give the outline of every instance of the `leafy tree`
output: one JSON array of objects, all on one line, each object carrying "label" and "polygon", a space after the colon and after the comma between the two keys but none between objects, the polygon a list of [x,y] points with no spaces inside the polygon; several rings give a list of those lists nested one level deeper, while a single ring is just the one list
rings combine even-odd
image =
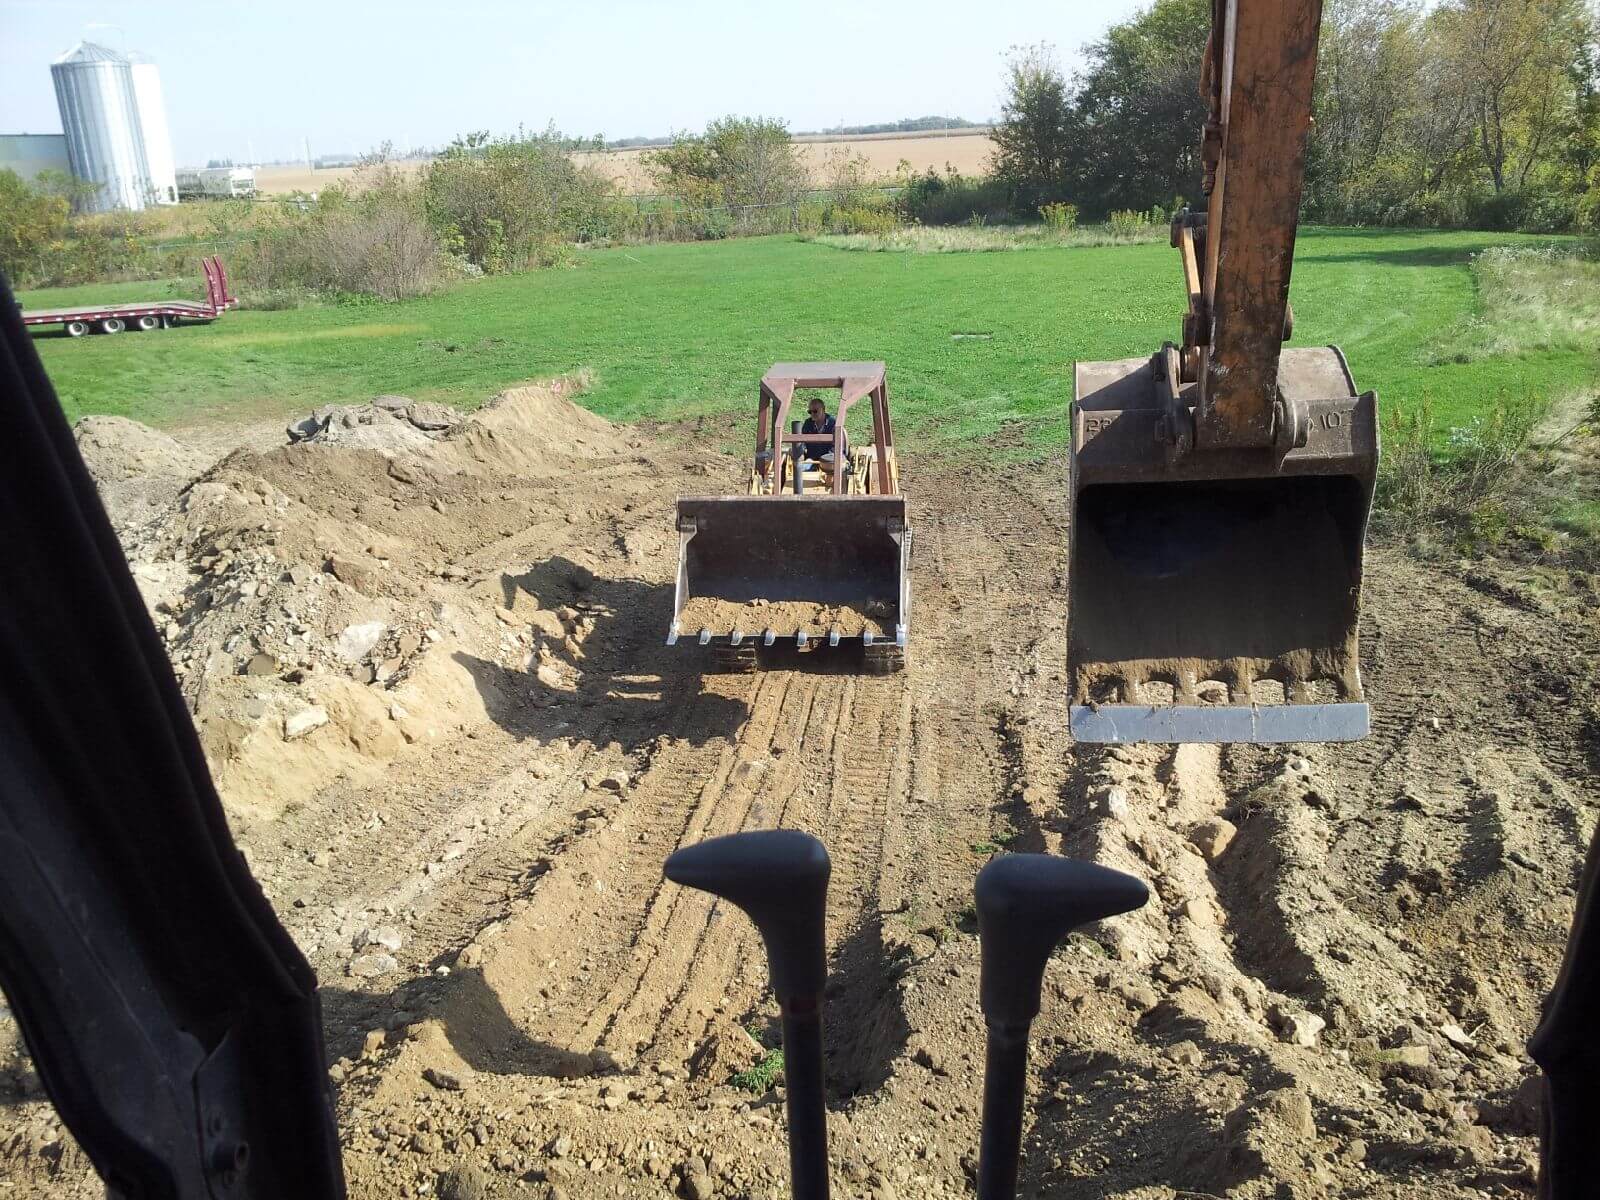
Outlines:
[{"label": "leafy tree", "polygon": [[1066,183],[1068,160],[1075,134],[1067,84],[1049,44],[1040,43],[1012,48],[1006,59],[1006,97],[1002,105],[1001,122],[991,135],[995,148],[992,159],[992,171],[1005,185],[1012,210],[1032,213],[1040,204],[1059,198]]},{"label": "leafy tree", "polygon": [[423,208],[448,247],[488,273],[511,271],[557,258],[559,244],[591,239],[603,223],[603,213],[614,189],[609,180],[576,164],[563,137],[552,128],[536,135],[521,130],[514,136],[494,138],[484,131],[456,138],[428,167],[422,179]]},{"label": "leafy tree", "polygon": [[69,206],[66,198],[48,193],[32,186],[17,173],[9,169],[0,169],[0,270],[13,281],[28,275],[46,247],[66,237]]},{"label": "leafy tree", "polygon": [[1129,21],[1112,27],[1103,40],[1087,48],[1087,67],[1076,82],[1073,109],[1077,146],[1069,173],[1068,197],[1087,211],[1103,214],[1114,209],[1144,210],[1180,196],[1198,199],[1202,172],[1199,154],[1200,131],[1206,116],[1206,103],[1199,90],[1202,61],[1211,21],[1209,0],[1157,0]]},{"label": "leafy tree", "polygon": [[1528,186],[1531,172],[1550,152],[1560,129],[1571,120],[1576,99],[1572,86],[1575,62],[1583,47],[1586,14],[1580,0],[1454,0],[1432,14],[1442,56],[1466,87],[1479,168],[1487,172],[1495,193]]},{"label": "leafy tree", "polygon": [[32,181],[32,188],[45,195],[59,197],[67,201],[70,208],[75,209],[102,190],[103,185],[76,177],[67,172],[51,169],[38,171]]},{"label": "leafy tree", "polygon": [[810,179],[784,122],[774,118],[729,116],[709,121],[703,134],[676,133],[671,144],[646,155],[644,161],[664,191],[697,206],[758,206],[794,203],[807,188]]},{"label": "leafy tree", "polygon": [[[1304,202],[1308,215],[1322,220],[1552,230],[1596,220],[1600,203],[1600,41],[1592,0],[1325,0]],[[1157,0],[1086,50],[1088,64],[1072,82],[1062,193],[1089,215],[1169,203],[1175,195],[1199,198],[1199,132],[1207,110],[1197,86],[1212,10],[1207,0]]]}]

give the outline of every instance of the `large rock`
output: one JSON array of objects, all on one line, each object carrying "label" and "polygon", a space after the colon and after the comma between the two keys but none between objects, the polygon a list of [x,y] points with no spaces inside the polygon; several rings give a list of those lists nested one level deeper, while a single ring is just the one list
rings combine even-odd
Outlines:
[{"label": "large rock", "polygon": [[441,1200],[484,1200],[489,1194],[488,1180],[480,1168],[471,1164],[465,1164],[448,1169],[439,1175],[437,1186],[437,1194]]},{"label": "large rock", "polygon": [[1276,1004],[1268,1015],[1281,1040],[1291,1044],[1309,1048],[1317,1044],[1320,1033],[1326,1026],[1326,1022],[1322,1017],[1304,1010]]},{"label": "large rock", "polygon": [[1190,830],[1190,839],[1208,861],[1214,861],[1226,851],[1238,831],[1232,822],[1220,817],[1214,817],[1199,823]]},{"label": "large rock", "polygon": [[360,955],[349,964],[348,972],[352,977],[367,979],[377,978],[390,973],[397,969],[398,963],[392,955],[385,953],[369,953]]},{"label": "large rock", "polygon": [[317,706],[308,706],[288,716],[284,723],[284,740],[295,740],[328,723],[329,715],[324,708]]},{"label": "large rock", "polygon": [[338,636],[334,645],[334,652],[343,661],[353,663],[359,662],[367,656],[383,637],[386,627],[383,622],[374,621],[347,626]]}]

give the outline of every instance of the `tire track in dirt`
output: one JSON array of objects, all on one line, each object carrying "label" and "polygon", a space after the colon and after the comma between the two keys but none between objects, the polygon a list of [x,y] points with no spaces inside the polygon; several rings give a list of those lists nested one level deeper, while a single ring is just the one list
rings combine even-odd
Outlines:
[{"label": "tire track in dirt", "polygon": [[[535,1043],[574,1049],[602,1048],[618,1061],[683,1061],[721,1024],[754,1016],[766,1001],[767,972],[760,940],[743,916],[703,895],[662,883],[661,863],[678,846],[739,829],[785,826],[807,829],[823,839],[834,861],[827,920],[835,981],[828,1014],[836,1086],[846,1093],[877,1085],[907,1034],[894,982],[911,937],[943,926],[965,905],[978,864],[972,848],[985,839],[1009,784],[1000,713],[1016,690],[1008,619],[1037,587],[1051,526],[1015,488],[996,501],[992,526],[938,507],[921,515],[911,666],[903,675],[885,678],[840,674],[823,654],[751,676],[690,676],[700,660],[684,657],[662,666],[664,681],[676,666],[696,704],[718,694],[748,704],[747,718],[727,735],[683,717],[657,742],[607,827],[558,848],[553,874],[538,881],[506,952],[543,966],[542,1001],[503,998]],[[951,691],[956,677],[968,678],[971,690]]]},{"label": "tire track in dirt", "polygon": [[[662,789],[653,802],[680,815],[674,837],[653,847],[636,882],[649,899],[634,940],[633,966],[607,997],[579,1036],[632,1052],[667,1044],[682,1058],[696,1044],[729,988],[737,945],[744,935],[742,918],[703,893],[662,883],[661,869],[666,855],[680,846],[747,828],[767,828],[774,806],[780,814],[784,793],[795,785],[798,751],[818,698],[814,681],[788,672],[762,675],[748,723],[724,753],[725,767],[686,804],[697,784],[693,777]],[[776,763],[765,757],[768,750],[780,752]]]}]

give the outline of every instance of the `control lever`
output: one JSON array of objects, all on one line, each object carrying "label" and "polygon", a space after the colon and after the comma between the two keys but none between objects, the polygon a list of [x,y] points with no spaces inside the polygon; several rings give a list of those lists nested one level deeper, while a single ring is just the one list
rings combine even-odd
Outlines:
[{"label": "control lever", "polygon": [[1148,888],[1134,877],[1098,865],[1050,855],[1010,854],[993,859],[977,876],[976,902],[981,948],[980,1000],[988,1029],[978,1181],[978,1200],[1011,1200],[1016,1195],[1030,1027],[1039,1010],[1045,964],[1057,943],[1076,927],[1139,908],[1148,900]]},{"label": "control lever", "polygon": [[832,865],[823,844],[814,837],[798,830],[779,829],[736,833],[681,848],[667,859],[664,875],[673,882],[707,892],[732,902],[751,918],[765,942],[773,990],[780,1007],[787,1103],[792,1195],[795,1200],[828,1200],[829,1184],[821,1030],[821,1011],[827,970],[825,948],[826,891]]},{"label": "control lever", "polygon": [[[793,442],[790,449],[793,493],[798,495],[803,493],[803,475],[805,444],[798,442]],[[801,433],[802,423],[798,421],[790,421],[790,433],[797,436]]]}]

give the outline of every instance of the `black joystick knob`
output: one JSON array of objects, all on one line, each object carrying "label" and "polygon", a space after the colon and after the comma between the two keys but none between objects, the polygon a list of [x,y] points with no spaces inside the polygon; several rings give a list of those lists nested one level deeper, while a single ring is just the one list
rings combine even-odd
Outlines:
[{"label": "black joystick knob", "polygon": [[753,920],[765,943],[773,989],[779,1004],[782,1024],[793,1197],[797,1200],[827,1200],[829,1190],[821,1029],[821,1010],[827,970],[825,944],[826,892],[832,864],[820,840],[795,829],[739,832],[682,848],[667,859],[664,875],[671,881],[714,894],[737,905]]},{"label": "black joystick knob", "polygon": [[1043,972],[1052,950],[1073,928],[1136,909],[1148,901],[1148,888],[1137,878],[1094,864],[1049,855],[1017,854],[995,858],[980,873],[975,887],[981,945],[981,1004],[988,1029],[978,1188],[979,1200],[1011,1200],[1015,1195],[1019,1159],[1029,1031],[1039,1011]]}]

